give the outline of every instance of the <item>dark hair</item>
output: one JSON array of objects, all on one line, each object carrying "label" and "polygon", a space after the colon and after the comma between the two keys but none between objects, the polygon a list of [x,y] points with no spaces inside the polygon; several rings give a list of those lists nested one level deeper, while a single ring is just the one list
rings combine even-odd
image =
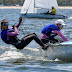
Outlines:
[{"label": "dark hair", "polygon": [[1,30],[2,28],[2,24],[4,24],[4,21],[2,19],[1,24]]},{"label": "dark hair", "polygon": [[2,25],[5,23],[7,22],[4,22],[8,20],[4,19],[1,21],[1,28],[2,30]]},{"label": "dark hair", "polygon": [[52,9],[54,9],[54,6],[52,6]]}]

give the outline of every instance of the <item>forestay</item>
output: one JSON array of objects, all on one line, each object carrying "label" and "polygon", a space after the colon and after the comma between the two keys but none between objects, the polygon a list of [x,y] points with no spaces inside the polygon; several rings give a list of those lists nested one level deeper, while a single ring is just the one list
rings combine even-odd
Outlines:
[{"label": "forestay", "polygon": [[25,12],[30,13],[34,13],[34,0],[25,0],[25,1],[22,8],[21,13],[27,13]]},{"label": "forestay", "polygon": [[30,13],[41,13],[46,12],[49,8],[50,10],[53,5],[57,10],[58,8],[57,0],[25,0],[24,4],[21,11],[21,15],[23,13],[27,13],[25,12]]}]

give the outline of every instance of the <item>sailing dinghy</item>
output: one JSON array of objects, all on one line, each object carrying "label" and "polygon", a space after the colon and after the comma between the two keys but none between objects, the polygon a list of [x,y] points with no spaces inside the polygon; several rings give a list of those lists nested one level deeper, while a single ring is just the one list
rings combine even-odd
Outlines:
[{"label": "sailing dinghy", "polygon": [[53,5],[57,10],[58,8],[57,0],[25,0],[24,4],[21,10],[21,15],[20,13],[21,17],[28,18],[41,18],[52,19],[56,19],[60,18],[58,19],[67,18],[67,16],[63,15],[56,15],[58,14],[55,15],[45,14],[48,10],[52,8]]},{"label": "sailing dinghy", "polygon": [[60,60],[68,61],[72,61],[72,41],[65,41],[67,42],[63,42],[59,44],[57,43],[52,45],[46,50],[42,50],[43,55],[48,57],[50,59],[56,59],[56,58]]}]

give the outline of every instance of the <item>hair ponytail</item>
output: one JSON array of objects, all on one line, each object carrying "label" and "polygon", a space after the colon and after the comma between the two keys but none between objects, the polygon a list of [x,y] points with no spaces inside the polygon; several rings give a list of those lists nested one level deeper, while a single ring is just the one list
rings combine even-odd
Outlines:
[{"label": "hair ponytail", "polygon": [[4,23],[8,23],[9,22],[5,19],[4,18],[1,22],[1,29],[2,31],[2,26]]},{"label": "hair ponytail", "polygon": [[3,19],[1,22],[1,29],[2,31],[2,26],[4,23]]}]

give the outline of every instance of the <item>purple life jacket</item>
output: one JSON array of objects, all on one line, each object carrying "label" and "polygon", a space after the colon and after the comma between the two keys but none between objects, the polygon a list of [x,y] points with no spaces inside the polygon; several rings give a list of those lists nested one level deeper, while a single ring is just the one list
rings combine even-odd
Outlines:
[{"label": "purple life jacket", "polygon": [[1,34],[1,38],[5,43],[9,43],[7,39],[7,34],[8,30],[2,30]]}]

